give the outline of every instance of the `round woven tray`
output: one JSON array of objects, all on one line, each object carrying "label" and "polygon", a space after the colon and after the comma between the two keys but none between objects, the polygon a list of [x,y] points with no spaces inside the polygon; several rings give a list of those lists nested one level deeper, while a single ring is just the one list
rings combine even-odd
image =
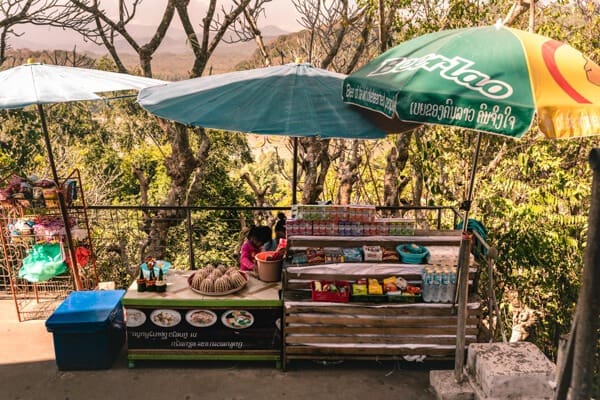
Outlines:
[{"label": "round woven tray", "polygon": [[223,296],[235,293],[241,290],[246,286],[248,281],[248,277],[246,273],[242,271],[238,271],[245,279],[245,280],[244,284],[236,288],[223,292],[206,292],[196,289],[192,287],[191,283],[195,274],[195,273],[188,277],[188,284],[190,289],[196,293],[208,296]]}]

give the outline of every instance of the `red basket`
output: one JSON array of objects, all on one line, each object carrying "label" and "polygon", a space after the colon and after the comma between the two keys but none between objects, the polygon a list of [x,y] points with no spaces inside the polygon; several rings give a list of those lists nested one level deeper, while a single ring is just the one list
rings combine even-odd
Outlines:
[{"label": "red basket", "polygon": [[[326,284],[334,283],[338,289],[338,291],[334,292],[326,291],[315,291],[315,281],[311,281],[311,297],[313,301],[330,302],[349,302],[350,296],[350,285],[348,281],[331,281],[323,280],[318,282],[320,282],[322,287]],[[339,290],[344,287],[346,287],[344,291]]]}]

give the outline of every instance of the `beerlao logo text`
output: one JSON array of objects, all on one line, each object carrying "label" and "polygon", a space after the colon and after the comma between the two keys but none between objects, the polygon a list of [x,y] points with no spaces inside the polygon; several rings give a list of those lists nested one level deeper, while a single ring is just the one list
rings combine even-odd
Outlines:
[{"label": "beerlao logo text", "polygon": [[507,83],[499,80],[490,79],[488,75],[471,68],[475,62],[457,56],[450,58],[434,53],[431,53],[424,56],[416,58],[402,57],[388,59],[382,62],[378,68],[366,76],[375,76],[400,73],[406,71],[421,69],[430,72],[434,72],[438,69],[440,77],[477,92],[490,99],[504,99],[510,97],[513,92],[513,88]]}]

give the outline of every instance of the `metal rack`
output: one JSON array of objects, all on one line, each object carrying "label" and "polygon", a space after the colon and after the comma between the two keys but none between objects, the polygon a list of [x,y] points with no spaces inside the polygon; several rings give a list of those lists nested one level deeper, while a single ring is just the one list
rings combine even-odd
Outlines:
[{"label": "metal rack", "polygon": [[[64,230],[52,237],[42,237],[33,230],[15,232],[15,224],[19,221],[37,221],[44,219],[61,223],[61,215],[56,202],[49,200],[42,204],[34,199],[13,198],[0,201],[0,239],[2,246],[2,254],[0,260],[0,279],[4,286],[4,292],[13,298],[19,321],[47,318],[69,293],[74,290],[73,269],[68,261],[69,269],[64,273],[42,282],[33,282],[20,278],[18,274],[23,265],[23,260],[35,244],[46,242],[60,243],[65,253],[65,260],[70,260],[69,247],[65,239]],[[84,289],[94,289],[98,283],[95,259],[92,245],[85,201],[79,171],[75,169],[63,182],[60,187],[70,189],[66,196],[69,204],[69,217],[73,222],[71,229],[75,227],[86,234],[73,242],[73,250],[80,249],[88,255],[86,259],[77,265]]]}]

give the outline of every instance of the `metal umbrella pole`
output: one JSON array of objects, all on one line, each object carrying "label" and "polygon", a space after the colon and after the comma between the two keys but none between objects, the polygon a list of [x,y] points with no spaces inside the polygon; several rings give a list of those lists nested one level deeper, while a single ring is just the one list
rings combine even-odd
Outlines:
[{"label": "metal umbrella pole", "polygon": [[293,137],[293,159],[292,182],[292,204],[297,204],[297,173],[298,151],[298,137]]},{"label": "metal umbrella pole", "polygon": [[467,314],[468,286],[469,265],[472,236],[467,230],[468,220],[473,194],[473,190],[481,143],[482,132],[478,132],[474,157],[471,172],[467,196],[461,207],[464,211],[464,217],[462,227],[461,238],[458,262],[457,281],[455,300],[458,296],[456,344],[455,363],[455,378],[456,382],[461,383],[464,378],[463,372],[465,353],[465,330]]},{"label": "metal umbrella pole", "polygon": [[42,104],[37,104],[37,106],[40,117],[44,138],[48,153],[49,161],[55,184],[56,184],[59,207],[65,230],[66,241],[71,263],[71,267],[75,283],[76,290],[82,290],[83,286],[79,272],[73,244],[71,231],[63,188],[60,182],[54,161],[52,149],[46,121],[45,114]]}]

